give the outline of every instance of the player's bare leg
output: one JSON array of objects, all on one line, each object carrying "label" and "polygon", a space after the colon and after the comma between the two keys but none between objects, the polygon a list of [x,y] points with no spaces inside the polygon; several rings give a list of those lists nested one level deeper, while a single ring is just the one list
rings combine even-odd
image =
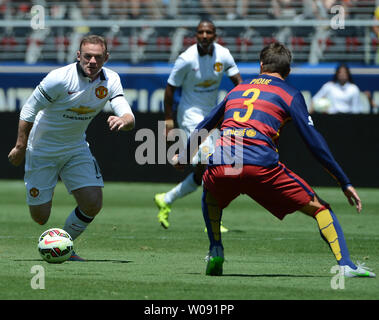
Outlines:
[{"label": "player's bare leg", "polygon": [[197,188],[201,185],[202,173],[204,173],[204,168],[201,174],[200,169],[195,169],[195,172],[190,173],[183,181],[176,185],[176,186],[166,193],[159,193],[155,195],[154,200],[159,210],[157,217],[160,224],[161,224],[166,230],[169,226],[168,218],[171,211],[171,206],[176,200],[181,198],[197,190]]},{"label": "player's bare leg", "polygon": [[95,216],[99,213],[102,207],[102,191],[101,187],[93,186],[94,187],[85,187],[72,191],[78,205],[71,213],[67,219],[65,225],[63,229],[67,231],[71,236],[75,240],[87,227],[93,220]]},{"label": "player's bare leg", "polygon": [[[202,184],[202,178],[204,173],[206,169],[206,165],[199,163],[194,167],[194,171],[187,176],[184,180],[168,192],[166,193],[160,193],[155,195],[154,200],[159,210],[158,217],[158,221],[166,230],[169,226],[168,217],[171,210],[171,206],[174,201],[187,195],[197,190]],[[228,229],[221,224],[221,232],[228,232]]]},{"label": "player's bare leg", "polygon": [[73,194],[81,211],[86,215],[93,218],[99,213],[102,207],[102,188],[95,186],[90,186],[71,191]]},{"label": "player's bare leg", "polygon": [[[66,231],[70,234],[74,241],[80,234],[82,234],[87,227],[93,220],[95,216],[99,213],[102,207],[102,191],[101,187],[93,186],[94,187],[85,187],[72,191],[78,205],[71,213],[66,220],[65,224],[63,228]],[[73,254],[69,260],[74,261],[86,261],[78,256],[77,256],[75,252]]]},{"label": "player's bare leg", "polygon": [[52,206],[52,202],[51,200],[48,202],[43,204],[37,205],[29,205],[29,209],[32,219],[36,222],[41,225],[44,225],[48,220],[50,216]]}]

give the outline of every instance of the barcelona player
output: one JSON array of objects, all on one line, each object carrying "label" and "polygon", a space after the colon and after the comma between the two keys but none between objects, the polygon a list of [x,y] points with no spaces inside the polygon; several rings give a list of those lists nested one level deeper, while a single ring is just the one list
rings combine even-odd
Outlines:
[{"label": "barcelona player", "polygon": [[196,148],[197,141],[203,139],[202,129],[211,130],[221,124],[221,131],[214,154],[209,158],[208,168],[203,177],[204,188],[202,200],[202,208],[210,242],[206,274],[220,276],[222,272],[224,257],[220,229],[222,210],[228,206],[230,202],[241,194],[247,194],[276,217],[282,219],[287,215],[298,210],[315,219],[322,237],[329,246],[338,263],[343,268],[345,277],[375,277],[374,273],[361,265],[356,265],[351,261],[342,230],[337,218],[329,204],[319,198],[309,184],[279,161],[277,145],[280,130],[287,121],[292,120],[301,136],[313,154],[331,175],[337,180],[350,204],[355,206],[359,213],[362,208],[361,200],[349,179],[335,160],[321,134],[316,130],[309,114],[302,94],[283,80],[290,74],[291,53],[282,43],[273,43],[263,49],[260,54],[260,75],[256,78],[245,81],[230,91],[222,102],[198,125],[188,141],[186,150],[173,158],[174,167],[180,168],[188,162]]}]

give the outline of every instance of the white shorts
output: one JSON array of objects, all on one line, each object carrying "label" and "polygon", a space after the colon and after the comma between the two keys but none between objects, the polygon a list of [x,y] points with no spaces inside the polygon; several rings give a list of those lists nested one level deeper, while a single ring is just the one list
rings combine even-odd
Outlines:
[{"label": "white shorts", "polygon": [[[204,119],[206,115],[205,111],[198,108],[188,108],[184,110],[180,110],[183,108],[178,108],[177,120],[180,130],[181,128],[184,132],[186,136],[184,138],[186,142],[188,138],[195,129],[198,124]],[[219,133],[216,129],[212,134],[208,136],[206,140],[199,146],[199,150],[192,160],[193,165],[200,163],[207,164],[209,155],[213,153],[215,149],[214,147],[218,136],[219,138]]]},{"label": "white shorts", "polygon": [[66,155],[62,155],[58,157],[40,156],[32,155],[28,150],[26,153],[25,172],[24,179],[27,192],[27,203],[30,205],[37,205],[49,202],[53,198],[53,194],[59,176],[69,192],[87,186],[96,186],[103,187],[104,184],[100,170],[95,158],[92,155],[89,148],[81,150],[74,154]]}]

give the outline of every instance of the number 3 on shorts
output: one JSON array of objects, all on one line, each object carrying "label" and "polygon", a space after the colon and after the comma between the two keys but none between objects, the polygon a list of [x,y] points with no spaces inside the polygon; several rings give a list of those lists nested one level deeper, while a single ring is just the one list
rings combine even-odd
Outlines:
[{"label": "number 3 on shorts", "polygon": [[252,114],[254,108],[253,104],[258,98],[260,94],[260,90],[256,88],[252,88],[243,92],[242,96],[245,97],[249,95],[250,93],[254,93],[251,99],[244,101],[244,105],[248,106],[247,107],[247,111],[243,117],[240,116],[240,111],[236,111],[233,115],[233,119],[238,122],[245,122],[249,120]]}]

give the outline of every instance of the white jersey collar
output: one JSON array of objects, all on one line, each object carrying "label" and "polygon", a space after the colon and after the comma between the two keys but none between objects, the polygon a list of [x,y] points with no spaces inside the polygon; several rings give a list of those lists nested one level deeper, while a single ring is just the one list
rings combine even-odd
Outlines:
[{"label": "white jersey collar", "polygon": [[104,81],[105,79],[106,81],[106,77],[103,69],[99,72],[98,77],[96,79],[92,80],[87,76],[80,65],[80,64],[78,61],[76,64],[77,71],[79,75],[87,80],[87,81],[92,82],[99,78],[100,76],[100,80]]}]

